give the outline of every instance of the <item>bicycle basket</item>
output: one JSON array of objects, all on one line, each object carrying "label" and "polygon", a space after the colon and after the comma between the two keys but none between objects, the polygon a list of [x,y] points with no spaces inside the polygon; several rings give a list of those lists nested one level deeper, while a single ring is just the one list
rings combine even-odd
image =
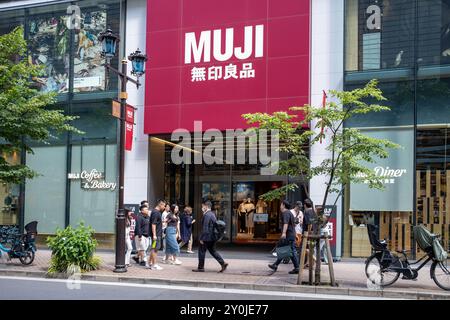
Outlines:
[{"label": "bicycle basket", "polygon": [[446,251],[441,244],[438,238],[434,239],[432,247],[433,247],[433,251],[435,259],[441,262],[447,259],[447,253]]},{"label": "bicycle basket", "polygon": [[427,252],[432,248],[433,242],[433,234],[422,225],[418,225],[413,227],[413,231],[414,237],[421,250]]}]

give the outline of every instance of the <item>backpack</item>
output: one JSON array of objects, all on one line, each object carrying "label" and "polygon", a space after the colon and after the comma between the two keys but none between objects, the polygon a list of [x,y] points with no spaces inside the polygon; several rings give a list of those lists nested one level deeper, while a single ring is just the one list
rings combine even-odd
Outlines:
[{"label": "backpack", "polygon": [[218,241],[222,240],[226,233],[226,224],[224,221],[220,220],[216,220],[216,221],[213,225],[213,239],[214,241]]}]

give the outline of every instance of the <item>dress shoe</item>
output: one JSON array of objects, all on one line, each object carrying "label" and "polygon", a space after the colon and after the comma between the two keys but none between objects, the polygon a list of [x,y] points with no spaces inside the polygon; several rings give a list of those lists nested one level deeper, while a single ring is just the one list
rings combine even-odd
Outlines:
[{"label": "dress shoe", "polygon": [[268,267],[274,271],[277,271],[277,266],[274,264],[269,264]]},{"label": "dress shoe", "polygon": [[224,272],[227,268],[228,267],[228,263],[224,263],[222,266],[221,270],[218,272],[220,273]]},{"label": "dress shoe", "polygon": [[293,270],[288,273],[291,274],[298,274],[299,272],[299,270],[297,269],[293,269]]},{"label": "dress shoe", "polygon": [[193,269],[192,272],[205,272],[205,270],[203,269]]}]

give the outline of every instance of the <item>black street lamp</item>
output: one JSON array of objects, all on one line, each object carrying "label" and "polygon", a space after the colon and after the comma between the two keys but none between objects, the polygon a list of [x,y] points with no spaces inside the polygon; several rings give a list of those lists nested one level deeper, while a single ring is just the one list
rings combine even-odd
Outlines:
[{"label": "black street lamp", "polygon": [[105,69],[118,75],[121,81],[121,89],[119,96],[121,104],[120,119],[119,157],[119,200],[118,211],[116,217],[116,229],[115,262],[115,267],[114,271],[119,273],[128,271],[125,264],[125,219],[124,196],[124,175],[125,145],[124,147],[125,135],[126,101],[128,97],[126,90],[128,80],[136,85],[138,89],[141,85],[139,79],[145,72],[144,67],[147,57],[138,50],[130,55],[128,58],[132,63],[132,74],[136,76],[137,80],[127,76],[127,61],[124,57],[121,62],[121,71],[113,68],[110,63],[112,58],[116,55],[117,45],[120,40],[119,36],[114,34],[111,29],[107,30],[99,34],[98,39],[102,44],[102,56],[106,58]]}]

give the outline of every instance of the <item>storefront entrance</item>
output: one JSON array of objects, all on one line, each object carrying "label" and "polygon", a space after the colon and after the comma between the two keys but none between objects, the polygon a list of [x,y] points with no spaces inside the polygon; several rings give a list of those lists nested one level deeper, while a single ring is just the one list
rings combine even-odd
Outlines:
[{"label": "storefront entrance", "polygon": [[279,212],[280,200],[267,202],[259,197],[272,189],[282,186],[284,182],[280,179],[276,181],[258,181],[260,177],[247,177],[246,181],[235,181],[219,182],[214,179],[210,181],[202,181],[199,186],[201,190],[200,198],[196,202],[200,205],[202,200],[210,200],[217,217],[227,223],[228,229],[223,242],[242,243],[275,242],[280,237]]}]

